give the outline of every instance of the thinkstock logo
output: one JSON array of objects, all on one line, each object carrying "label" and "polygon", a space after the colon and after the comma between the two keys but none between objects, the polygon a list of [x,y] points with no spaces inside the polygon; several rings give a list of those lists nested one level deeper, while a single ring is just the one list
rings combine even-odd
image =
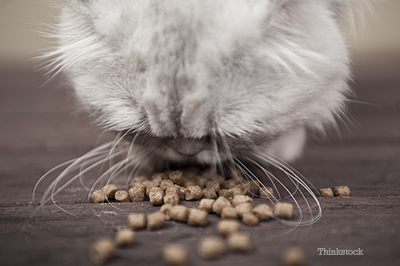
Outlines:
[{"label": "thinkstock logo", "polygon": [[359,248],[355,250],[341,249],[337,249],[339,248],[334,249],[328,248],[330,249],[322,248],[318,248],[319,255],[326,255],[333,256],[337,255],[341,256],[348,255],[358,255],[356,256],[364,255],[362,250]]}]

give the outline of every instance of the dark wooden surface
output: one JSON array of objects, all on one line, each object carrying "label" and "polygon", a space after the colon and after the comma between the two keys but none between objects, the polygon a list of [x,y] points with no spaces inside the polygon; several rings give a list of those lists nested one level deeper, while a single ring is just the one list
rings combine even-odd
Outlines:
[{"label": "dark wooden surface", "polygon": [[[350,198],[321,199],[323,217],[312,226],[293,229],[273,221],[265,223],[255,228],[245,228],[252,235],[255,245],[254,251],[248,255],[227,254],[216,261],[204,262],[197,257],[195,250],[197,240],[204,235],[215,233],[216,217],[212,217],[209,226],[201,230],[181,224],[168,222],[165,228],[156,232],[140,231],[136,236],[137,243],[131,248],[118,250],[116,258],[106,265],[161,265],[161,248],[167,242],[178,242],[187,245],[191,253],[191,265],[280,265],[281,252],[288,246],[299,245],[307,252],[309,265],[400,265],[400,88],[400,80],[367,80],[356,82],[355,89],[358,99],[350,102],[348,126],[341,129],[341,134],[331,134],[324,140],[313,138],[306,149],[304,158],[294,165],[316,188],[349,185],[353,193]],[[84,189],[65,190],[57,196],[57,202],[68,211],[77,216],[72,216],[49,203],[32,216],[37,204],[32,204],[32,190],[40,176],[56,165],[78,156],[93,148],[100,133],[82,116],[74,111],[73,100],[57,81],[46,82],[40,74],[27,71],[2,70],[0,77],[0,265],[91,265],[87,255],[88,247],[92,241],[101,237],[110,237],[120,228],[124,226],[127,212],[132,211],[152,212],[158,209],[147,203],[102,204],[98,205],[88,203]],[[363,250],[363,256],[320,256],[317,248]],[[193,207],[197,203],[185,203]]]}]

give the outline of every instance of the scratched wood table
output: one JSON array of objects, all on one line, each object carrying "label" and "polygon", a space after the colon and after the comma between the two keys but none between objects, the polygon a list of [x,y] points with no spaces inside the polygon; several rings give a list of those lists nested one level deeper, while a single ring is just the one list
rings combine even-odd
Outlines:
[{"label": "scratched wood table", "polygon": [[[139,231],[136,235],[135,243],[132,247],[118,250],[115,258],[106,265],[161,265],[161,249],[166,243],[175,242],[185,244],[190,251],[191,265],[280,265],[282,251],[289,246],[302,246],[308,257],[308,265],[400,265],[400,79],[394,80],[362,80],[355,82],[354,86],[358,99],[350,102],[347,126],[342,126],[341,134],[332,134],[323,139],[314,137],[310,140],[303,159],[292,165],[318,188],[347,185],[352,189],[352,196],[348,198],[321,198],[322,214],[321,220],[311,226],[293,228],[281,225],[275,221],[266,222],[255,228],[244,228],[252,235],[255,248],[251,254],[243,255],[227,252],[221,259],[205,262],[196,255],[196,242],[203,236],[215,233],[216,217],[212,216],[208,227],[200,229],[169,221],[163,229],[155,232]],[[150,212],[157,210],[148,203],[94,204],[88,202],[86,190],[65,190],[57,195],[57,202],[65,211],[50,203],[36,211],[38,204],[32,202],[32,193],[35,183],[46,171],[59,164],[81,155],[94,147],[100,134],[83,115],[74,111],[73,97],[67,93],[59,79],[47,81],[41,74],[30,71],[2,69],[0,75],[0,265],[92,265],[87,254],[89,244],[100,237],[112,237],[118,229],[125,225],[126,216],[129,211]],[[324,256],[322,250],[362,250],[362,255]],[[197,205],[192,201],[188,206]]]}]

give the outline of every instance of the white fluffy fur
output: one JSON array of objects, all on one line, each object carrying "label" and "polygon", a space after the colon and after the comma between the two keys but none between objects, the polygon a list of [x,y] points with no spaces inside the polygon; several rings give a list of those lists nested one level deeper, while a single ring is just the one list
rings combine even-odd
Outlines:
[{"label": "white fluffy fur", "polygon": [[212,136],[218,143],[217,148],[222,154],[227,145],[233,154],[263,151],[290,160],[296,158],[301,152],[305,138],[305,128],[322,130],[326,124],[335,124],[335,117],[342,113],[350,75],[348,51],[340,29],[339,14],[349,4],[348,0],[170,0],[166,1],[152,0],[72,0],[63,5],[57,35],[59,46],[51,55],[57,57],[51,66],[67,74],[80,101],[102,126],[113,131],[128,131],[146,136],[150,141],[144,144],[154,148],[154,152],[184,160],[186,156],[178,153],[164,143],[162,139],[191,140],[202,148],[196,159],[205,163],[216,158],[211,144],[204,144],[204,138]]}]

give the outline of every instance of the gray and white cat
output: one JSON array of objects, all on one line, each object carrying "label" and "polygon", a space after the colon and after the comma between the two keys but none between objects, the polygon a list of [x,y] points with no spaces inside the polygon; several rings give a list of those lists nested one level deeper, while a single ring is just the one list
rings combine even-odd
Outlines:
[{"label": "gray and white cat", "polygon": [[57,57],[50,66],[66,73],[81,104],[104,129],[116,132],[132,142],[133,149],[151,151],[151,155],[159,160],[201,163],[218,163],[240,155],[264,154],[291,161],[300,156],[305,142],[307,129],[322,131],[328,125],[335,125],[335,120],[343,115],[350,74],[349,54],[340,27],[340,14],[353,1],[343,0],[115,0],[70,0],[63,4],[56,35],[59,46],[49,55]]}]

